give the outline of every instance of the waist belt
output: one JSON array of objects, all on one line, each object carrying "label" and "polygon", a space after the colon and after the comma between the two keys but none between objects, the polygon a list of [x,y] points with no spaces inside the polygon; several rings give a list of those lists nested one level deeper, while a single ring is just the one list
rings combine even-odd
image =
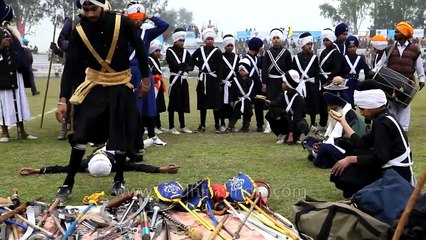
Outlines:
[{"label": "waist belt", "polygon": [[268,76],[269,78],[278,79],[282,79],[283,76],[281,75],[277,75],[269,74]]},{"label": "waist belt", "polygon": [[207,74],[213,77],[217,77],[217,76],[215,72],[200,72],[199,79],[199,81],[202,81],[204,85],[204,94],[208,93],[207,92],[206,88],[206,84]]},{"label": "waist belt", "polygon": [[111,86],[120,85],[124,84],[131,89],[133,89],[133,85],[131,83],[131,71],[132,70],[128,69],[124,71],[111,73],[101,72],[95,70],[87,67],[86,72],[86,77],[84,82],[79,85],[70,99],[70,103],[76,105],[81,104],[85,98],[94,86],[98,85],[107,86]]}]

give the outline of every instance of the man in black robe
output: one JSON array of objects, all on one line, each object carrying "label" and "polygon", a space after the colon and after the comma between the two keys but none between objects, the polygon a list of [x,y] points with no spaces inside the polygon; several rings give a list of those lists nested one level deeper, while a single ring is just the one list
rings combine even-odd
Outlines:
[{"label": "man in black robe", "polygon": [[[65,81],[72,81],[72,73],[83,64],[87,67],[86,72],[86,79],[76,90],[69,100],[75,105],[74,124],[75,133],[69,137],[72,148],[69,164],[70,169],[63,184],[58,190],[56,197],[61,200],[68,199],[72,191],[75,176],[78,170],[88,142],[98,144],[107,142],[106,150],[115,150],[116,166],[116,172],[111,194],[116,195],[125,190],[123,173],[125,164],[126,151],[136,152],[143,148],[142,138],[135,97],[130,79],[132,74],[129,65],[128,43],[132,45],[136,51],[143,80],[139,86],[141,93],[140,97],[145,97],[150,87],[148,61],[143,44],[133,31],[129,19],[117,14],[103,11],[105,0],[80,0],[84,16],[77,27],[71,33],[69,45],[69,73],[65,73],[69,78]],[[56,116],[59,121],[63,121],[67,108],[65,97],[61,97],[59,101]],[[74,84],[60,84],[64,86],[71,86]],[[70,90],[61,88],[61,92]]]}]

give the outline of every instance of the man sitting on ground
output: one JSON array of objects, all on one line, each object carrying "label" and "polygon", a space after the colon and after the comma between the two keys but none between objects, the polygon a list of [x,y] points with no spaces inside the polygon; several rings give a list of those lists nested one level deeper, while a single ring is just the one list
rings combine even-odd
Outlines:
[{"label": "man sitting on ground", "polygon": [[339,161],[333,166],[330,181],[334,182],[337,188],[342,190],[344,198],[348,198],[364,187],[382,177],[383,173],[386,169],[392,168],[414,186],[415,180],[412,165],[412,158],[407,136],[403,129],[386,107],[387,99],[385,93],[380,89],[380,85],[375,80],[366,80],[359,83],[354,94],[354,102],[359,108],[362,116],[373,120],[372,130],[363,136],[356,134],[353,129],[349,126],[344,117],[332,117],[343,126],[344,131],[357,151],[356,155],[347,156]]}]

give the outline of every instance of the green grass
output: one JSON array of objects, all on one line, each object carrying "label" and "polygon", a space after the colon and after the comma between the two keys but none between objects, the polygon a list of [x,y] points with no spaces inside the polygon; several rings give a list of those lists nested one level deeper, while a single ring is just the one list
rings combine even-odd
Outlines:
[{"label": "green grass", "polygon": [[[273,193],[271,200],[271,208],[287,215],[292,204],[306,194],[318,199],[334,201],[342,199],[341,194],[328,179],[330,171],[314,168],[306,158],[307,152],[300,146],[275,145],[275,135],[253,132],[247,133],[213,134],[213,119],[212,112],[208,111],[207,131],[203,134],[183,134],[179,135],[161,134],[161,139],[169,144],[164,148],[152,147],[147,150],[144,159],[146,163],[156,165],[164,165],[172,161],[181,166],[178,174],[174,175],[160,174],[152,174],[129,172],[125,174],[127,187],[131,189],[149,189],[159,183],[176,180],[183,184],[192,183],[206,176],[210,177],[212,183],[222,183],[242,172],[249,174],[252,178],[265,180],[270,183]],[[43,196],[46,203],[52,199],[57,189],[65,178],[65,174],[37,175],[25,177],[19,176],[18,172],[21,167],[38,167],[50,165],[66,165],[69,159],[70,147],[66,141],[56,141],[60,126],[52,113],[45,116],[43,126],[40,130],[40,117],[24,124],[28,132],[39,137],[37,141],[19,141],[13,139],[8,143],[0,145],[1,163],[0,174],[1,178],[0,187],[1,198],[9,195],[11,188],[19,188],[22,200],[26,200],[38,196]],[[426,131],[424,127],[426,120],[426,107],[424,103],[426,99],[424,92],[420,92],[412,104],[412,118],[409,136],[415,162],[414,169],[418,176],[426,162],[424,144],[426,140]],[[81,204],[82,197],[96,191],[104,191],[109,192],[113,177],[97,178],[92,177],[88,174],[78,174],[70,204]],[[36,116],[41,113],[46,83],[46,79],[37,79],[38,88],[42,91],[42,95],[34,96],[28,95],[32,116]],[[194,129],[198,126],[199,115],[195,107],[196,102],[195,93],[195,79],[191,79],[191,113],[186,116],[187,127]],[[49,93],[47,97],[46,111],[54,109],[57,103],[59,87],[59,78],[52,78],[50,82]],[[163,113],[162,117],[163,127],[168,127],[167,114]],[[12,128],[9,133],[14,137],[16,129]]]}]

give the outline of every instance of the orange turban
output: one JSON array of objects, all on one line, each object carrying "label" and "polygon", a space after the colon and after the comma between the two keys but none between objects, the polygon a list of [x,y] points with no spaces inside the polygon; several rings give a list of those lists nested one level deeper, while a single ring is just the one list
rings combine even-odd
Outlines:
[{"label": "orange turban", "polygon": [[401,22],[397,24],[396,29],[406,37],[408,38],[412,38],[414,33],[414,29],[413,28],[409,23],[405,22]]}]

